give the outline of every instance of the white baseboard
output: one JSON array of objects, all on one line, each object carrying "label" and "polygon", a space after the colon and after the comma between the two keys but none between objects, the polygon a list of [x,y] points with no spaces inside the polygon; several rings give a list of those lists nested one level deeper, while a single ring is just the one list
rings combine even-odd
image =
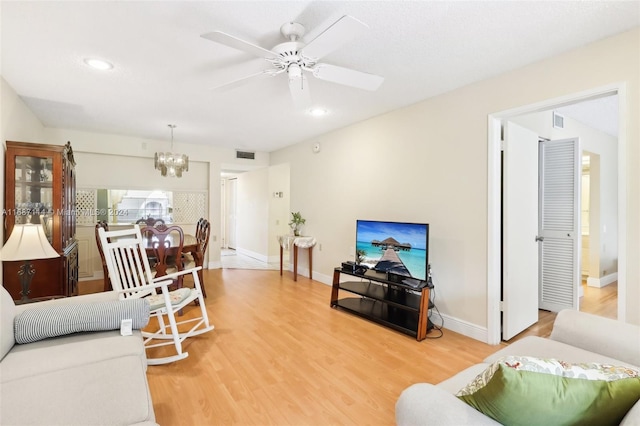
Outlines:
[{"label": "white baseboard", "polygon": [[329,276],[324,274],[322,274],[314,270],[313,275],[313,279],[327,285],[331,286],[333,283],[333,276]]},{"label": "white baseboard", "polygon": [[248,250],[240,248],[236,248],[236,253],[250,257],[262,262],[267,263],[269,259],[266,255]]},{"label": "white baseboard", "polygon": [[588,277],[587,280],[587,285],[590,287],[602,288],[618,280],[618,274],[616,271],[615,273],[609,274],[603,277],[598,278]]},{"label": "white baseboard", "polygon": [[488,331],[486,327],[481,327],[475,324],[470,323],[445,314],[441,314],[443,321],[442,325],[439,321],[438,312],[434,310],[430,318],[433,323],[437,326],[444,326],[444,334],[449,330],[466,336],[485,343],[488,343]]},{"label": "white baseboard", "polygon": [[[430,320],[437,326],[444,324],[444,333],[450,330],[480,341],[486,343],[488,342],[488,331],[486,327],[482,327],[456,318],[445,314],[440,315],[442,319],[441,321],[439,317],[437,311],[433,310]],[[314,280],[315,280],[327,285],[332,285],[333,281],[333,276],[321,274],[314,271]]]}]

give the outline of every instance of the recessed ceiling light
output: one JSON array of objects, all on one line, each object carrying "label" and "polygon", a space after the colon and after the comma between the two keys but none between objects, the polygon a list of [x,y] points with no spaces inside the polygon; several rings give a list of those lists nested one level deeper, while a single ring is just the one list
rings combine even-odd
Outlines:
[{"label": "recessed ceiling light", "polygon": [[85,58],[84,60],[85,64],[86,64],[91,67],[100,70],[108,70],[113,68],[112,64],[104,60],[96,58]]},{"label": "recessed ceiling light", "polygon": [[310,110],[309,109],[309,114],[313,116],[318,117],[323,116],[328,114],[328,112],[326,109],[322,108],[314,108]]}]

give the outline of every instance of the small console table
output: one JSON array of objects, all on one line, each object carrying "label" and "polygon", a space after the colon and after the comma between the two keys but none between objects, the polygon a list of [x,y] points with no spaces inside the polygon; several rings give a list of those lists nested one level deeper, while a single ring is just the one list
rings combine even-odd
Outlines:
[{"label": "small console table", "polygon": [[[426,338],[428,322],[429,298],[429,287],[415,288],[405,284],[389,281],[386,274],[369,270],[362,274],[337,267],[334,271],[330,306],[343,309],[349,312],[404,333],[415,337],[419,341]],[[359,281],[340,282],[341,274],[347,275],[360,279]],[[340,290],[356,295],[359,297],[338,298]]]},{"label": "small console table", "polygon": [[293,243],[293,271],[294,281],[297,281],[298,252],[299,248],[307,248],[309,257],[309,278],[312,279],[312,252],[317,240],[313,237],[294,236],[285,235],[283,236],[278,236],[278,240],[280,245],[280,275],[283,275],[283,252],[286,246],[287,250]]}]

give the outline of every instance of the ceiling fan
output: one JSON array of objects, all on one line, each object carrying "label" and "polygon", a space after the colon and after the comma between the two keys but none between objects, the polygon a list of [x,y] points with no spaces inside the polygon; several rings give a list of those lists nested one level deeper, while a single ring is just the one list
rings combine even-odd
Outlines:
[{"label": "ceiling fan", "polygon": [[200,35],[204,38],[251,54],[266,60],[272,66],[261,71],[229,82],[213,88],[213,90],[228,90],[239,86],[252,79],[268,77],[286,73],[289,81],[289,88],[294,104],[298,108],[308,108],[311,104],[309,85],[304,72],[308,72],[318,79],[361,89],[372,91],[377,90],[385,79],[380,76],[321,62],[322,58],[363,33],[369,27],[360,21],[348,15],[344,15],[307,44],[300,41],[306,30],[302,24],[294,22],[285,23],[280,30],[282,34],[288,41],[278,44],[269,50],[222,32],[216,31]]}]

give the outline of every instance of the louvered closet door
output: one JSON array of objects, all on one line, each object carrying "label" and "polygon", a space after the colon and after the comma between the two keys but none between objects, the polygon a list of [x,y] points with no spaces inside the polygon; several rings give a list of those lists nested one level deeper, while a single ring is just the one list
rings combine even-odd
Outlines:
[{"label": "louvered closet door", "polygon": [[539,244],[540,273],[539,300],[539,308],[556,312],[566,308],[578,309],[578,287],[580,283],[579,263],[580,255],[580,178],[579,139],[574,139],[541,142],[540,147],[540,172],[539,195],[540,199],[539,234],[542,238]]}]

